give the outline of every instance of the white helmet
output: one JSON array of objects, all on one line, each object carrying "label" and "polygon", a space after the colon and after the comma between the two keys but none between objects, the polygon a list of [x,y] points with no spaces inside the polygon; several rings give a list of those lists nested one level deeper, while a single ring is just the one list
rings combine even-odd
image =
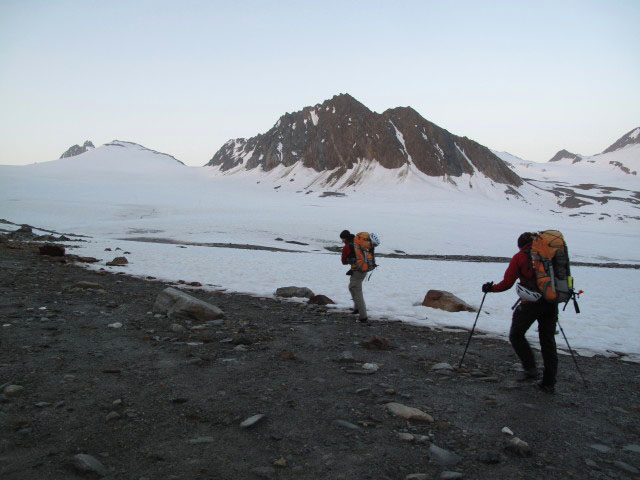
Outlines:
[{"label": "white helmet", "polygon": [[379,237],[374,233],[370,233],[370,238],[371,242],[374,247],[378,246],[380,243]]},{"label": "white helmet", "polygon": [[516,291],[521,300],[528,302],[536,302],[542,298],[541,292],[534,291],[523,286],[522,284],[518,283],[516,286]]}]

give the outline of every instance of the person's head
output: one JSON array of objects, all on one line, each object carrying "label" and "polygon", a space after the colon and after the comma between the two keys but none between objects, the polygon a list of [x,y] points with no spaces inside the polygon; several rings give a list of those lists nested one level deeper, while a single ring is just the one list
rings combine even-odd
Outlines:
[{"label": "person's head", "polygon": [[349,231],[349,230],[344,229],[340,234],[340,237],[343,242],[347,242],[349,239],[351,235]]},{"label": "person's head", "polygon": [[517,245],[518,243],[518,248],[522,248],[533,241],[533,234],[530,232],[523,232],[518,238]]}]

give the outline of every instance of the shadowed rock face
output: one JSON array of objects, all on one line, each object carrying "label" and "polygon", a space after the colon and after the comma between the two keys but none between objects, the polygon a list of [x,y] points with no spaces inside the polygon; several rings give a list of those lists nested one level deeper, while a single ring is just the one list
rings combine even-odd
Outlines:
[{"label": "shadowed rock face", "polygon": [[571,163],[576,163],[582,160],[582,156],[574,154],[564,149],[559,151],[548,161],[550,162],[554,162],[559,161],[563,159],[571,159],[574,161]]},{"label": "shadowed rock face", "polygon": [[60,159],[64,158],[76,156],[86,152],[90,149],[95,148],[91,141],[88,140],[84,142],[82,147],[76,144],[71,147],[61,155]]},{"label": "shadowed rock face", "polygon": [[615,151],[627,146],[635,144],[640,144],[640,127],[639,127],[632,130],[623,136],[619,139],[613,144],[601,153],[607,153]]},{"label": "shadowed rock face", "polygon": [[426,120],[410,107],[400,107],[388,110],[381,114],[373,112],[348,94],[342,94],[312,107],[306,107],[300,111],[283,115],[269,131],[248,139],[229,140],[210,160],[206,166],[220,166],[223,171],[242,165],[248,170],[259,166],[268,171],[279,165],[292,166],[298,162],[317,171],[336,170],[334,176],[340,176],[360,161],[376,161],[386,168],[397,168],[413,163],[417,169],[428,175],[458,177],[464,173],[473,174],[476,169],[497,183],[520,186],[523,181],[487,148],[465,137],[458,137]]}]

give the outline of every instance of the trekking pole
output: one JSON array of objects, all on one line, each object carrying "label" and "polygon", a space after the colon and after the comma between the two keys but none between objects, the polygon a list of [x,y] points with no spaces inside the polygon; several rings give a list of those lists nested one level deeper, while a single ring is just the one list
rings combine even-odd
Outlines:
[{"label": "trekking pole", "polygon": [[587,387],[588,389],[588,385],[583,374],[582,373],[579,367],[573,351],[569,344],[568,340],[558,320],[557,323],[568,347],[575,364],[578,371],[582,379],[586,389]]},{"label": "trekking pole", "polygon": [[477,321],[483,305],[486,296],[488,292],[485,292],[484,294],[477,314],[470,334],[461,359],[459,363],[458,370],[461,366],[472,337],[474,331],[476,326]]}]

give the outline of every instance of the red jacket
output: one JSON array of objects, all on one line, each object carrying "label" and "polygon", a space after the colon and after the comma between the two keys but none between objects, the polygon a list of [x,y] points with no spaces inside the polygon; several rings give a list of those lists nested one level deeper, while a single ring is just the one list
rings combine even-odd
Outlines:
[{"label": "red jacket", "polygon": [[526,251],[531,249],[531,242],[521,248],[512,258],[506,270],[502,281],[492,286],[492,292],[500,292],[505,291],[511,288],[518,279],[525,286],[531,285],[534,278],[534,273],[529,256]]},{"label": "red jacket", "polygon": [[355,256],[352,251],[351,245],[350,243],[346,243],[343,247],[342,252],[342,264],[345,265],[353,263],[353,260]]}]

